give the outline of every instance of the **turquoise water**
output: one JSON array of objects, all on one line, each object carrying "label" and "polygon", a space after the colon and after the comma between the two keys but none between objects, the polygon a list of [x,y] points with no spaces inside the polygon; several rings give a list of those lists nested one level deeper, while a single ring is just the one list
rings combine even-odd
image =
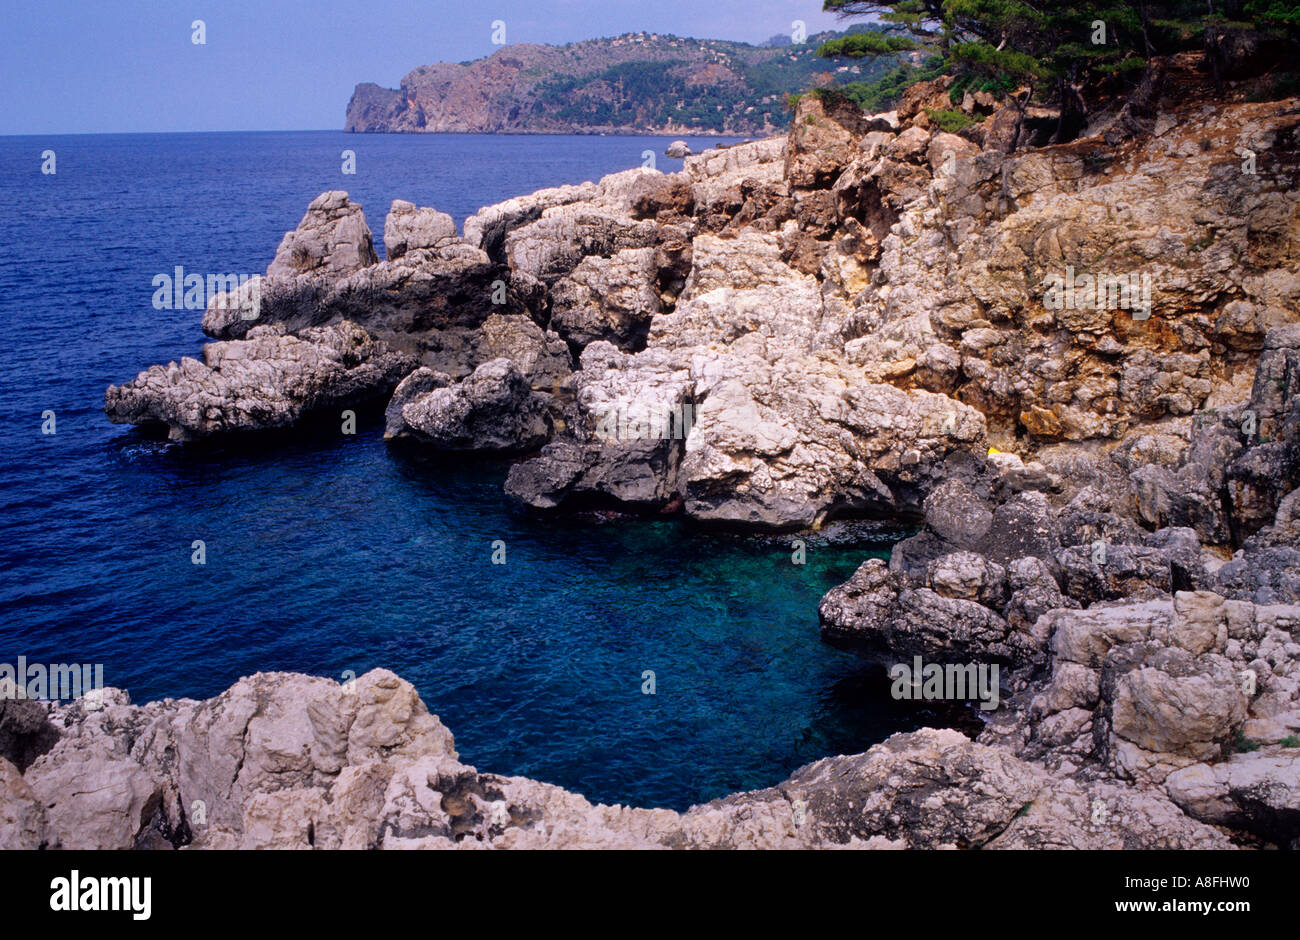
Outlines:
[{"label": "turquoise water", "polygon": [[[347,441],[312,431],[244,444],[198,449],[162,444],[108,423],[102,413],[103,389],[154,363],[198,353],[200,312],[153,310],[151,278],[178,265],[199,272],[261,272],[316,193],[343,187],[362,203],[377,235],[390,199],[407,198],[463,217],[494,200],[640,165],[643,150],[663,151],[663,139],[569,137],[362,136],[322,132],[0,138],[0,194],[11,209],[10,238],[0,249],[0,322],[7,362],[0,375],[0,417],[7,432],[0,482],[0,662],[103,662],[107,683],[129,689],[135,700],[216,694],[244,674],[277,668],[337,677],[385,666],[411,681],[454,733],[463,759],[488,771],[537,777],[600,800],[680,808],[739,789],[771,785],[818,756],[856,751],[926,719],[912,704],[890,701],[884,671],[818,640],[816,601],[888,540],[869,530],[838,529],[807,541],[807,564],[793,565],[791,541],[712,534],[675,521],[532,518],[513,508],[501,494],[505,465],[447,461],[386,445],[373,425]],[[339,175],[341,150],[357,151],[358,176]],[[58,152],[57,176],[40,175],[40,153]],[[57,414],[57,434],[39,433],[45,409]],[[191,543],[206,542],[207,564],[191,564]],[[497,540],[505,543],[505,565],[490,561]]]}]

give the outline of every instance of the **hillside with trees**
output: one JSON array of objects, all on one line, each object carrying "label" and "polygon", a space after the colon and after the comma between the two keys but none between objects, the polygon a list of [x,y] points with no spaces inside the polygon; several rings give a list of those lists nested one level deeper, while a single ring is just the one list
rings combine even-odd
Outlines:
[{"label": "hillside with trees", "polygon": [[358,85],[347,110],[345,130],[358,132],[571,133],[631,133],[761,135],[777,133],[789,126],[788,96],[814,88],[875,81],[911,54],[832,64],[817,55],[818,48],[846,37],[896,28],[872,24],[855,24],[845,31],[814,34],[797,43],[789,36],[776,36],[761,45],[643,33],[556,46],[512,44],[485,58],[465,63],[442,63],[416,68],[404,77],[398,90],[367,83]]},{"label": "hillside with trees", "polygon": [[[1296,55],[1300,50],[1300,4],[1283,0],[1156,0],[1120,5],[1101,2],[994,0],[825,0],[824,9],[846,18],[873,17],[874,30],[840,35],[820,45],[818,56],[839,62],[892,62],[880,78],[850,81],[818,93],[845,97],[872,112],[893,106],[910,85],[948,75],[950,100],[957,105],[969,91],[1014,98],[1024,114],[1032,104],[1054,108],[1057,123],[1049,139],[1059,143],[1078,137],[1099,103],[1125,97],[1139,90],[1153,60],[1180,52],[1203,50],[1216,93],[1222,97],[1233,80],[1235,95],[1270,100],[1297,93]],[[958,130],[963,121],[955,110],[939,117],[939,123]],[[898,62],[899,54],[911,54],[910,61]]]}]

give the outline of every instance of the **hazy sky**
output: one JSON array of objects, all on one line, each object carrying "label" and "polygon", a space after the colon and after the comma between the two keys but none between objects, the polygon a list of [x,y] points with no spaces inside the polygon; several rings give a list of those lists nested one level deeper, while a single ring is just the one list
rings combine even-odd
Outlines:
[{"label": "hazy sky", "polygon": [[[395,0],[368,3],[347,0],[0,0],[0,134],[222,130],[341,129],[354,84],[368,80],[393,88],[411,68],[441,60],[464,61],[491,54],[491,22],[505,21],[507,42],[561,43],[639,30],[755,42],[790,31],[792,20],[804,20],[810,33],[837,25],[815,0]],[[192,21],[205,21],[206,45],[192,44]]]}]

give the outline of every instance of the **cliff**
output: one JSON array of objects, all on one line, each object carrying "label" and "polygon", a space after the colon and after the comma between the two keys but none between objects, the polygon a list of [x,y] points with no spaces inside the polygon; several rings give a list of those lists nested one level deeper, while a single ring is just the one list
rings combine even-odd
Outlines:
[{"label": "cliff", "polygon": [[[831,80],[837,67],[814,55],[819,43],[838,34],[818,34],[797,45],[768,46],[642,33],[557,46],[518,44],[506,46],[486,58],[464,63],[440,63],[418,67],[404,77],[399,89],[386,89],[372,83],[359,83],[347,108],[346,132],[480,133],[624,133],[766,135],[789,125],[784,96]],[[857,80],[878,74],[894,63],[890,56],[879,61],[840,69],[838,77]]]}]

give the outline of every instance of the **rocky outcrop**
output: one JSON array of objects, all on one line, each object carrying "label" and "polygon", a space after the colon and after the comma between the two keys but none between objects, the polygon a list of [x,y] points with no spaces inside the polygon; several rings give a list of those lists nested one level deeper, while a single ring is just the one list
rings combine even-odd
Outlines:
[{"label": "rocky outcrop", "polygon": [[0,758],[0,847],[13,850],[31,850],[47,848],[58,838],[51,833],[44,809],[38,797],[15,766],[4,758]]},{"label": "rocky outcrop", "polygon": [[255,325],[278,324],[291,332],[349,319],[383,338],[416,348],[430,336],[449,331],[473,331],[491,314],[518,314],[527,310],[527,302],[507,270],[489,260],[486,254],[457,236],[454,222],[445,213],[396,199],[385,223],[386,261],[378,261],[361,206],[351,202],[345,192],[329,192],[315,199],[297,228],[286,235],[265,277],[256,280],[257,316],[248,315],[247,285],[243,294],[220,294],[210,300],[202,325],[207,334],[220,339],[240,338]]},{"label": "rocky outcrop", "polygon": [[89,710],[79,701],[49,711],[59,741],[23,775],[0,759],[0,848],[292,849],[535,848],[1001,848],[1047,843],[1093,847],[1112,844],[1121,830],[1127,846],[1149,848],[1231,846],[1219,828],[1187,818],[1164,796],[1130,791],[1119,794],[1124,825],[1108,838],[1082,820],[1106,788],[1063,782],[1001,748],[976,743],[956,731],[928,729],[895,736],[861,755],[827,758],[801,769],[775,788],[733,795],[683,812],[592,804],[579,795],[542,782],[480,771],[459,761],[451,733],[425,707],[409,683],[378,669],[342,685],[326,679],[283,673],[256,674],[209,701],[169,700],[134,707],[121,691],[107,690],[103,709]]},{"label": "rocky outcrop", "polygon": [[540,327],[528,313],[537,302],[536,288],[458,236],[450,216],[397,199],[385,224],[386,261],[377,260],[362,209],[341,192],[328,192],[314,200],[297,228],[287,234],[265,276],[211,299],[203,321],[204,331],[223,340],[205,347],[202,363],[192,359],[149,369],[132,382],[106,392],[106,411],[113,422],[166,426],[174,440],[190,440],[216,434],[290,427],[308,413],[385,396],[420,364],[461,380],[485,363],[504,356],[549,402],[571,373],[571,355],[562,338]]},{"label": "rocky outcrop", "polygon": [[394,350],[353,323],[345,321],[332,326],[305,329],[296,337],[275,326],[255,327],[245,339],[213,343],[203,349],[203,362],[190,358],[145,370],[134,381],[107,389],[105,410],[112,422],[165,427],[171,440],[183,441],[213,435],[291,427],[306,414],[361,404],[387,395],[417,363],[412,355]]},{"label": "rocky outcrop", "polygon": [[412,250],[443,248],[458,240],[457,226],[451,216],[430,208],[417,207],[412,203],[402,200],[394,200],[385,223],[384,238],[386,257],[392,261]]},{"label": "rocky outcrop", "polygon": [[[204,323],[215,336],[237,339],[255,324],[280,324],[289,334],[347,320],[457,382],[499,355],[510,358],[547,402],[558,434],[549,451],[511,475],[508,493],[535,509],[582,507],[595,500],[615,509],[673,511],[710,523],[774,529],[808,528],[842,515],[920,516],[926,497],[945,480],[998,472],[980,466],[990,445],[1018,453],[1036,469],[1005,474],[1006,485],[1043,496],[987,493],[1002,513],[986,542],[1017,532],[1002,548],[933,534],[907,547],[927,565],[942,549],[977,551],[1003,567],[1030,556],[1044,562],[1066,598],[1082,604],[1199,584],[1265,602],[1293,595],[1297,561],[1286,544],[1249,543],[1300,481],[1295,410],[1295,278],[1286,235],[1295,204],[1297,110],[1291,103],[1225,104],[1194,115],[1177,90],[1190,66],[1178,58],[1155,70],[1148,104],[1167,118],[1136,129],[1117,159],[1105,158],[1097,139],[1010,152],[990,143],[993,128],[980,121],[961,136],[937,131],[927,114],[947,98],[944,82],[913,87],[894,113],[868,116],[834,95],[805,95],[790,134],[688,157],[680,174],[638,168],[505,201],[471,216],[460,239],[449,216],[398,200],[385,223],[386,261],[375,260],[361,210],[339,192],[316,199],[259,284],[261,314],[250,322],[242,295],[215,302]],[[994,612],[1026,623],[1052,596],[1039,577]],[[1246,551],[1266,560],[1203,571],[1200,545]],[[1247,144],[1268,157],[1254,173],[1244,173],[1235,153]],[[997,103],[975,95],[964,112],[996,123]],[[518,323],[506,350],[489,338],[489,323]],[[1076,498],[1056,535],[1037,527]],[[1105,568],[1092,561],[1092,541],[1110,545]],[[1203,130],[1194,145],[1180,129],[1179,116]]]},{"label": "rocky outcrop", "polygon": [[528,380],[509,359],[501,358],[483,364],[461,382],[452,385],[449,376],[423,368],[409,375],[395,391],[387,416],[386,439],[411,437],[441,450],[500,454],[536,450],[549,438],[551,429],[545,400],[532,392]]},{"label": "rocky outcrop", "polygon": [[[1054,780],[1027,808],[1023,822],[993,844],[1011,847],[1134,847],[1145,843],[1151,824],[1164,831],[1167,846],[1210,847],[1223,845],[1225,833],[1239,844],[1295,845],[1296,827],[1294,781],[1300,773],[1300,748],[1294,747],[1300,722],[1300,605],[1260,606],[1204,592],[1179,592],[1171,599],[1074,609],[1058,607],[1040,616],[1019,647],[1008,648],[1005,631],[979,634],[971,625],[989,623],[989,609],[921,589],[898,591],[884,562],[872,560],[822,602],[824,629],[831,638],[869,633],[891,662],[909,661],[914,654],[937,663],[1011,663],[1012,671],[1002,684],[1009,694],[978,740],[1014,754]],[[1220,827],[1211,833],[1192,821]],[[953,571],[971,570],[971,562],[953,567]]]},{"label": "rocky outcrop", "polygon": [[322,194],[312,201],[298,227],[285,235],[267,272],[267,278],[293,277],[308,274],[325,277],[345,276],[377,262],[370,231],[361,206],[350,201],[345,191],[331,191]]},{"label": "rocky outcrop", "polygon": [[[680,174],[640,168],[508,200],[471,216],[460,239],[447,215],[396,201],[385,225],[386,260],[376,259],[361,210],[339,192],[319,196],[263,277],[208,310],[206,361],[154,368],[107,395],[113,420],[167,425],[175,438],[291,424],[302,415],[390,391],[386,435],[446,450],[514,455],[505,492],[531,510],[676,514],[702,523],[767,530],[804,530],[843,516],[883,516],[915,530],[822,599],[823,637],[885,659],[999,666],[1001,700],[976,740],[932,728],[802,769],[781,786],[677,813],[591,806],[573,793],[466,769],[423,717],[410,750],[352,753],[345,729],[361,715],[324,686],[296,690],[314,711],[286,720],[300,738],[246,755],[243,740],[203,748],[254,768],[241,790],[223,767],[181,772],[174,756],[197,715],[214,728],[226,706],[189,702],[136,708],[102,731],[61,710],[61,738],[11,747],[0,820],[15,841],[253,845],[509,845],[1147,847],[1294,846],[1300,698],[1300,291],[1295,248],[1300,205],[1300,101],[1206,103],[1189,57],[1153,65],[1138,106],[1097,116],[1087,135],[1067,145],[1036,146],[1041,115],[972,91],[960,107],[977,122],[955,135],[938,130],[929,112],[953,105],[947,80],[913,86],[893,113],[868,116],[828,94],[801,98],[791,134],[686,157]],[[81,804],[54,790],[52,770],[62,760],[102,779],[114,818],[77,823]],[[417,100],[359,91],[365,113],[445,130]],[[200,835],[179,808],[210,796],[222,804],[219,828]],[[228,695],[273,700],[281,676]],[[223,782],[225,795],[210,793],[195,773]]]}]

